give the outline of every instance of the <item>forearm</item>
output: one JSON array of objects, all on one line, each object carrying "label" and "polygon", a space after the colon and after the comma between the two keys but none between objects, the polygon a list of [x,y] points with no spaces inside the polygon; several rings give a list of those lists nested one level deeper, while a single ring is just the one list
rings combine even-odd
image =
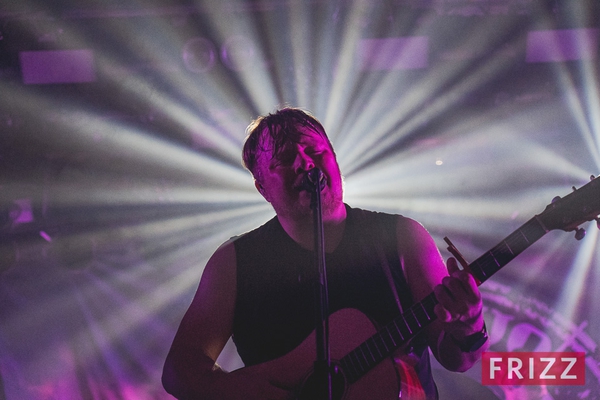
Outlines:
[{"label": "forearm", "polygon": [[233,400],[269,400],[287,399],[289,391],[274,385],[263,365],[242,368],[229,373],[222,370],[207,356],[189,358],[186,363],[183,358],[176,361],[168,357],[163,373],[163,385],[168,393],[179,399],[210,400],[220,400],[224,399]]}]

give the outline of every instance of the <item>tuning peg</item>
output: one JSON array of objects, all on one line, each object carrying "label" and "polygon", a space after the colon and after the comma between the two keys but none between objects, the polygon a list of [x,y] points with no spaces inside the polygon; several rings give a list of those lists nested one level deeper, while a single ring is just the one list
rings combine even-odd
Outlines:
[{"label": "tuning peg", "polygon": [[596,177],[594,175],[590,175],[590,181],[594,180]]},{"label": "tuning peg", "polygon": [[582,240],[585,236],[586,232],[585,229],[581,228],[577,228],[575,232],[575,236],[576,240]]},{"label": "tuning peg", "polygon": [[600,217],[596,217],[598,218],[595,218],[598,229],[600,230]]},{"label": "tuning peg", "polygon": [[559,196],[554,197],[551,201],[551,203],[554,203],[560,200],[562,198]]}]

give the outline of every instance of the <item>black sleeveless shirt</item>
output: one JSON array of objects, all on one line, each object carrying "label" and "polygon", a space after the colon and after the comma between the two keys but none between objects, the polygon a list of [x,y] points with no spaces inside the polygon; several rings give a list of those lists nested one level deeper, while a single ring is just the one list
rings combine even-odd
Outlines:
[{"label": "black sleeveless shirt", "polygon": [[[301,247],[288,236],[275,216],[264,225],[235,239],[234,243],[237,260],[237,290],[233,332],[233,338],[239,354],[247,367],[281,357],[294,349],[315,329],[314,294],[313,284],[316,273],[313,253]],[[372,212],[346,206],[347,216],[343,238],[333,253],[326,254],[330,313],[345,308],[358,309],[379,326],[385,325],[399,314],[394,295],[381,264],[376,246],[381,246],[392,272],[402,307],[406,310],[413,302],[412,297],[402,271],[397,253],[396,231],[397,215]],[[413,342],[414,352],[421,358],[416,370],[429,398],[437,398],[437,391],[431,375],[428,351],[423,337],[417,337]]]}]

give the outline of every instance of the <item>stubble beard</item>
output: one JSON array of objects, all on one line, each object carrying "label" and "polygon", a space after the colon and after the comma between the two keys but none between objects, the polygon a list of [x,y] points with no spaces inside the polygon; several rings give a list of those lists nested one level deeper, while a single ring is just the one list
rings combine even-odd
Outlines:
[{"label": "stubble beard", "polygon": [[[297,221],[312,222],[311,194],[305,191],[304,199],[293,204],[288,203],[272,205],[277,215],[287,218],[290,218]],[[335,193],[325,190],[327,191],[321,193],[321,206],[323,218],[327,219],[328,215],[332,215],[337,212],[340,206],[343,206],[343,201],[341,197]]]}]

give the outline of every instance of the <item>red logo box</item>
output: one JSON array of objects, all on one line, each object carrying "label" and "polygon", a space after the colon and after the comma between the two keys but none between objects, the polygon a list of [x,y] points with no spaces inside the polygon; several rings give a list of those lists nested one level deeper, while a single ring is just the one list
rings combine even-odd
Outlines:
[{"label": "red logo box", "polygon": [[484,352],[482,356],[482,385],[585,385],[585,352]]}]

